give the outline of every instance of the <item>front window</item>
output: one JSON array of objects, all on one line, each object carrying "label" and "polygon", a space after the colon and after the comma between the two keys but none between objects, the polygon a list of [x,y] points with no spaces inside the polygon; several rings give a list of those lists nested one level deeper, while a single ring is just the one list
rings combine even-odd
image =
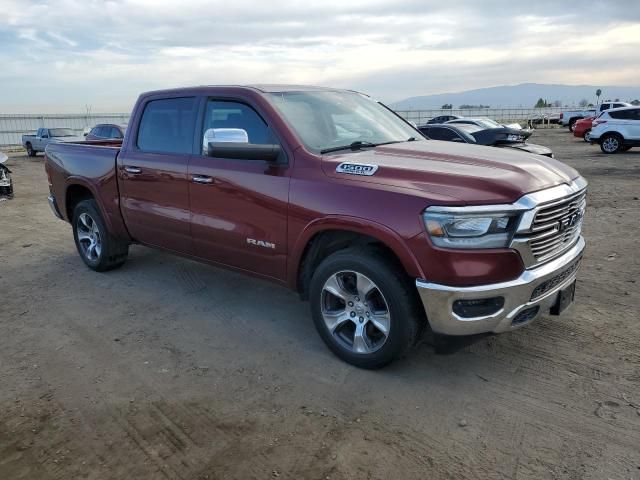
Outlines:
[{"label": "front window", "polygon": [[344,146],[346,148],[359,142],[366,145],[401,142],[419,138],[418,132],[400,118],[380,104],[361,94],[353,92],[331,91],[315,91],[311,92],[282,92],[266,94],[270,101],[284,117],[291,128],[295,131],[307,148],[315,152],[319,152]]},{"label": "front window", "polygon": [[74,134],[72,130],[67,128],[56,128],[54,129],[49,129],[49,133],[51,137],[70,137],[74,136]]}]

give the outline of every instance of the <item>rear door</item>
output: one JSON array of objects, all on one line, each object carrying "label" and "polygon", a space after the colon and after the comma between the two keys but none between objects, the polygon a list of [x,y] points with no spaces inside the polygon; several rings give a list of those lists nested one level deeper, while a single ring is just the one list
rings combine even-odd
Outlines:
[{"label": "rear door", "polygon": [[131,132],[136,136],[118,158],[118,170],[121,188],[121,209],[128,229],[133,238],[143,243],[181,253],[192,254],[187,176],[188,162],[193,150],[198,103],[196,97],[177,97],[173,98],[152,98],[139,107],[144,109],[138,125],[138,132]]},{"label": "rear door", "polygon": [[287,215],[290,167],[285,158],[280,164],[262,160],[245,160],[207,156],[206,146],[210,140],[231,129],[244,142],[255,144],[278,144],[278,140],[261,115],[248,104],[235,101],[208,99],[205,105],[203,124],[199,131],[199,152],[191,158],[188,171],[191,209],[191,226],[195,254],[203,259],[283,280],[285,276],[287,247],[286,243]]}]

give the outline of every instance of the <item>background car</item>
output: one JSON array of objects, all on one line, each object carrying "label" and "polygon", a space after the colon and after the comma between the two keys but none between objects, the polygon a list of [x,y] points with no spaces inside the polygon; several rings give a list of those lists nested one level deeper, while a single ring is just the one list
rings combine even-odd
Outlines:
[{"label": "background car", "polygon": [[12,180],[10,176],[11,172],[8,167],[4,165],[8,158],[6,154],[0,152],[0,200],[4,200],[13,198],[13,185]]},{"label": "background car", "polygon": [[578,120],[574,123],[573,136],[583,138],[585,142],[589,142],[589,134],[592,127],[592,123],[595,118],[594,116]]},{"label": "background car", "polygon": [[640,147],[640,107],[626,107],[604,111],[593,121],[589,139],[590,142],[599,144],[603,153],[612,154],[627,151],[633,147]]},{"label": "background car", "polygon": [[522,131],[511,129],[505,127],[488,129],[480,127],[476,125],[466,124],[455,125],[450,123],[445,124],[425,125],[418,127],[420,132],[428,138],[435,140],[440,140],[506,148],[511,148],[553,158],[554,155],[551,149],[540,145],[525,143],[525,139],[531,134],[525,136]]},{"label": "background car", "polygon": [[445,122],[445,123],[450,124],[464,124],[475,125],[479,127],[486,128],[501,128],[505,127],[507,128],[521,130],[522,126],[516,123],[507,125],[501,124],[494,120],[486,117],[476,118],[470,118],[462,117],[457,119],[456,119]]},{"label": "background car", "polygon": [[448,115],[442,115],[432,118],[428,121],[425,123],[430,124],[439,124],[458,119],[463,118],[463,117],[456,115],[450,114]]},{"label": "background car", "polygon": [[106,124],[99,124],[94,127],[91,130],[86,136],[86,140],[120,140],[124,138],[124,134],[126,130],[127,126],[126,125]]}]

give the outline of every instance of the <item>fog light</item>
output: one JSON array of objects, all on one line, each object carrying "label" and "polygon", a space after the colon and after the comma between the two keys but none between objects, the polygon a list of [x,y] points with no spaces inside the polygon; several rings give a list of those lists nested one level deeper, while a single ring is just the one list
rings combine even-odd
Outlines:
[{"label": "fog light", "polygon": [[504,297],[491,297],[493,298],[479,299],[470,299],[456,300],[453,304],[453,312],[461,318],[469,318],[486,316],[494,314],[504,307]]}]

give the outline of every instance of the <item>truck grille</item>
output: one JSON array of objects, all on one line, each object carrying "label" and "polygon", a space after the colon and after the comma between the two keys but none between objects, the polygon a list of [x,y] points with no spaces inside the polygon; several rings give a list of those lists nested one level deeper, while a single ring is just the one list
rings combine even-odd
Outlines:
[{"label": "truck grille", "polygon": [[586,189],[579,192],[557,200],[541,205],[536,213],[530,229],[531,234],[527,236],[530,250],[536,262],[540,263],[555,257],[576,242],[580,234],[586,203]]}]

